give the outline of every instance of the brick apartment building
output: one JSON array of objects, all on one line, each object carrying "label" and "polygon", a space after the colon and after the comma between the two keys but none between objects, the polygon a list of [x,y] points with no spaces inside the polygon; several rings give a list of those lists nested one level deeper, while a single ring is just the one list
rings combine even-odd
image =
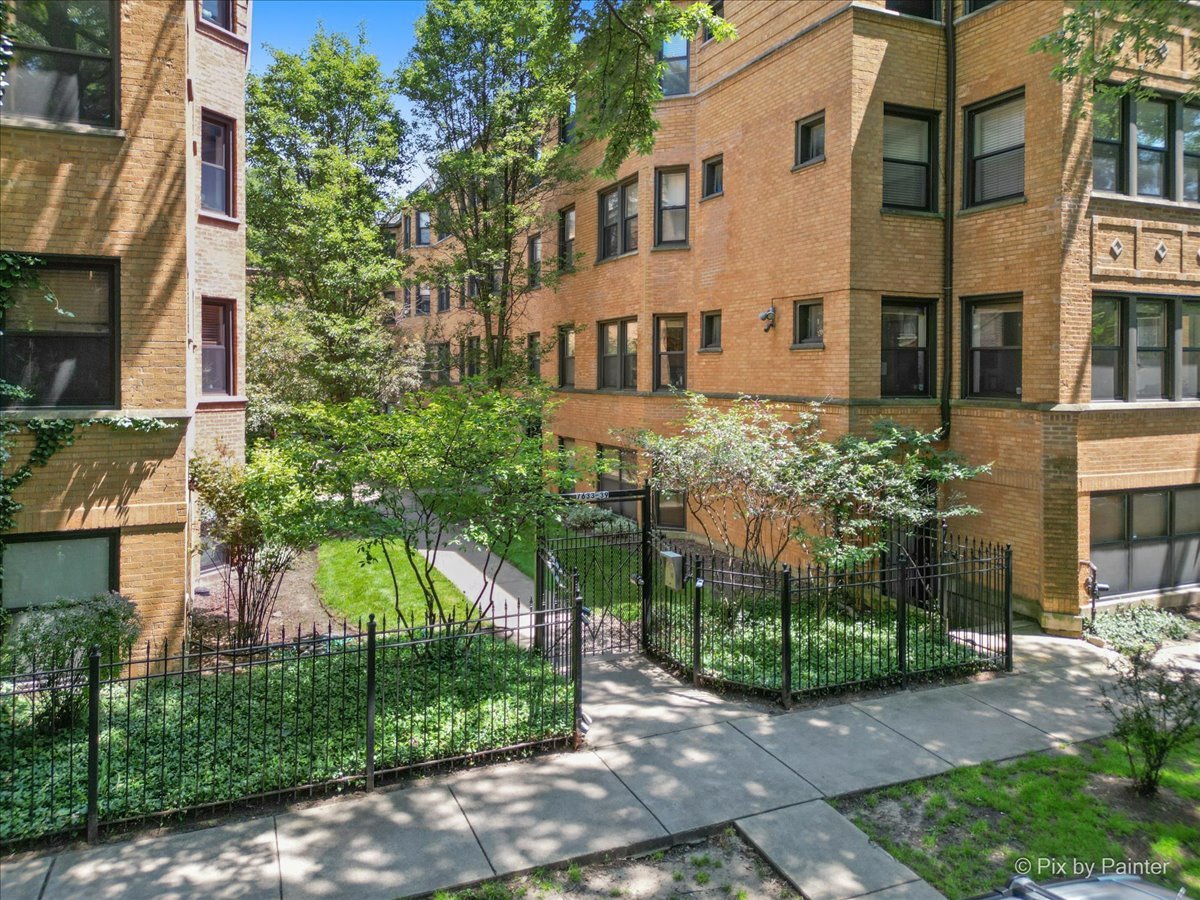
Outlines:
[{"label": "brick apartment building", "polygon": [[[982,514],[955,527],[1013,544],[1017,606],[1054,630],[1077,631],[1089,559],[1115,595],[1143,595],[1167,602],[1200,601],[1200,110],[1179,101],[1195,73],[1185,70],[1186,33],[1165,45],[1152,84],[1159,98],[1072,115],[1080,90],[1051,78],[1052,58],[1029,52],[1033,41],[1057,28],[1065,6],[1050,0],[954,0],[952,28],[944,24],[944,0],[727,0],[716,7],[739,31],[735,42],[671,41],[662,50],[669,67],[655,151],[627,161],[612,181],[583,183],[551,204],[530,250],[551,265],[559,253],[583,255],[557,289],[537,291],[529,305],[528,333],[556,345],[536,364],[564,401],[551,427],[568,445],[612,447],[614,428],[670,429],[678,416],[672,385],[724,399],[745,393],[797,404],[823,400],[827,431],[866,430],[882,416],[932,429],[949,424],[948,446],[993,470],[964,489]],[[408,329],[446,335],[463,314],[426,286],[408,298]],[[438,252],[429,214],[417,213],[405,226],[414,255]],[[432,355],[443,375],[471,367],[472,348],[441,344]],[[637,460],[626,450],[611,484],[636,481]],[[659,508],[659,521],[687,527],[686,512],[677,504]],[[581,162],[595,166],[599,148],[584,147]]]},{"label": "brick apartment building", "polygon": [[[28,388],[32,401],[2,410],[5,418],[88,418],[118,414],[162,419],[174,427],[147,434],[99,426],[86,429],[75,445],[59,453],[14,495],[24,505],[7,540],[0,598],[5,608],[22,609],[53,599],[116,589],[137,603],[145,622],[145,638],[179,640],[192,581],[199,572],[198,528],[187,485],[188,461],[223,444],[236,455],[244,454],[244,305],[245,301],[244,88],[250,33],[250,0],[87,0],[36,2],[16,0],[11,32],[15,51],[0,114],[0,249],[42,256],[41,278],[72,317],[56,316],[38,294],[21,293],[6,318],[0,361],[4,378]],[[22,437],[13,458],[23,460],[28,438]]]}]

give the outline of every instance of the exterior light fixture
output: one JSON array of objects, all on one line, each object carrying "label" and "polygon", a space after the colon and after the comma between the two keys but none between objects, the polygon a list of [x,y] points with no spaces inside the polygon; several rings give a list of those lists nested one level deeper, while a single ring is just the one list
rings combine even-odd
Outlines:
[{"label": "exterior light fixture", "polygon": [[764,332],[768,332],[775,326],[775,309],[773,305],[765,311],[759,314],[759,320],[764,322]]}]

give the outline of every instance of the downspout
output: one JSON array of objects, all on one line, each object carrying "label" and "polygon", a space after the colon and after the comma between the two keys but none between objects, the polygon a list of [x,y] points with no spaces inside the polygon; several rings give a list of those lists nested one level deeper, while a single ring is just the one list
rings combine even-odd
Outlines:
[{"label": "downspout", "polygon": [[945,173],[946,182],[943,239],[943,263],[944,281],[943,304],[943,358],[941,386],[941,440],[949,440],[951,423],[950,393],[952,384],[953,342],[953,307],[954,205],[957,149],[955,145],[956,123],[956,55],[954,15],[954,0],[944,0],[944,20],[946,59]]}]

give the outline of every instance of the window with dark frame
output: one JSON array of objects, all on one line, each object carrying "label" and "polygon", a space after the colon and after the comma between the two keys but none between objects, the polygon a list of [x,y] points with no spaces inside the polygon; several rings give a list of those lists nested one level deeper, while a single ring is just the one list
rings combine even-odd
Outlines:
[{"label": "window with dark frame", "polygon": [[1137,195],[1167,198],[1171,196],[1171,155],[1169,151],[1170,135],[1173,130],[1173,105],[1163,100],[1150,99],[1138,101],[1136,105],[1136,153]]},{"label": "window with dark frame", "polygon": [[823,301],[804,300],[794,302],[793,307],[793,348],[812,347],[823,347]]},{"label": "window with dark frame", "polygon": [[822,112],[796,122],[796,135],[795,164],[798,166],[824,159],[825,153],[825,116]]},{"label": "window with dark frame", "polygon": [[1022,196],[1024,191],[1025,143],[1025,98],[1023,91],[1018,94],[990,100],[965,110],[966,124],[966,207]]},{"label": "window with dark frame", "polygon": [[449,283],[443,283],[438,286],[437,299],[437,311],[440,313],[450,311],[451,307],[451,289]]},{"label": "window with dark frame", "polygon": [[[630,490],[639,488],[636,451],[628,449],[597,444],[596,451],[597,459],[602,465],[597,477],[597,490],[610,492]],[[636,520],[638,516],[638,500],[621,500],[608,507],[618,514],[630,519]]]},{"label": "window with dark frame", "polygon": [[569,327],[560,327],[558,334],[558,381],[559,387],[575,387],[575,330]]},{"label": "window with dark frame", "polygon": [[452,356],[450,343],[446,341],[428,343],[426,347],[425,378],[431,384],[446,384],[450,383]]},{"label": "window with dark frame", "polygon": [[661,77],[662,94],[666,97],[687,94],[690,87],[688,51],[689,43],[686,37],[681,34],[677,34],[664,40],[657,58],[665,67]]},{"label": "window with dark frame", "polygon": [[703,162],[703,198],[713,197],[723,193],[723,156],[717,156]]},{"label": "window with dark frame", "polygon": [[655,243],[657,247],[670,246],[686,246],[688,238],[688,169],[684,168],[656,170],[655,213]]},{"label": "window with dark frame", "polygon": [[403,289],[403,302],[401,314],[404,317],[409,317],[413,313],[411,301],[411,290],[409,286],[405,286]]},{"label": "window with dark frame", "polygon": [[540,377],[541,363],[541,354],[540,333],[536,332],[532,332],[527,335],[526,344],[526,359],[529,375],[534,378]]},{"label": "window with dark frame", "polygon": [[537,288],[541,283],[541,262],[542,256],[540,235],[535,235],[530,237],[528,244],[528,287]]},{"label": "window with dark frame", "polygon": [[119,530],[12,534],[7,535],[0,556],[4,576],[0,586],[0,607],[10,611],[38,607],[64,597],[84,599],[119,589]]},{"label": "window with dark frame", "polygon": [[674,530],[686,530],[686,493],[679,493],[655,490],[654,495],[654,512],[653,521],[659,528]]},{"label": "window with dark frame", "polygon": [[997,2],[997,0],[966,0],[966,4],[965,8],[967,13],[973,13],[983,9]]},{"label": "window with dark frame", "polygon": [[702,312],[701,317],[701,350],[721,350],[721,314],[718,310],[713,312]]},{"label": "window with dark frame", "polygon": [[637,319],[628,319],[620,321],[601,323],[598,330],[599,338],[599,387],[620,390],[635,390],[637,386],[637,358],[638,324]]},{"label": "window with dark frame", "polygon": [[636,251],[638,247],[638,181],[634,178],[604,191],[599,196],[599,228],[600,244],[597,259],[602,260]]},{"label": "window with dark frame", "polygon": [[1187,399],[1200,399],[1200,300],[1184,300],[1182,304],[1180,379],[1181,397]]},{"label": "window with dark frame", "polygon": [[559,117],[559,142],[563,144],[569,143],[573,138],[575,127],[575,121],[577,109],[577,101],[575,95],[572,95],[568,102],[568,107],[564,114]]},{"label": "window with dark frame", "polygon": [[1127,134],[1124,98],[1098,92],[1093,99],[1091,118],[1093,130],[1093,189],[1116,192],[1125,192],[1127,162],[1125,157],[1126,135]]},{"label": "window with dark frame", "polygon": [[232,0],[200,0],[202,20],[228,31],[232,31],[234,23],[233,17]]},{"label": "window with dark frame", "polygon": [[[119,404],[118,353],[119,265],[113,260],[47,258],[37,273],[44,290],[25,286],[12,290],[12,305],[3,313],[3,328],[0,337],[0,379],[19,386],[31,395],[25,402],[9,398],[0,402],[1,406],[113,408]],[[55,306],[45,301],[45,289],[53,293],[59,307],[71,315],[57,314]]]},{"label": "window with dark frame", "polygon": [[405,249],[409,249],[412,245],[412,216],[406,213],[403,217],[403,245]]},{"label": "window with dark frame", "polygon": [[422,246],[431,244],[432,232],[431,213],[419,211],[415,213],[416,223],[416,244]]},{"label": "window with dark frame", "polygon": [[685,315],[655,316],[655,390],[686,390],[686,344],[687,322]]},{"label": "window with dark frame", "polygon": [[1142,400],[1200,400],[1200,298],[1169,296],[1098,294],[1093,298],[1091,340],[1091,399],[1096,402]]},{"label": "window with dark frame", "polygon": [[1093,132],[1093,190],[1172,200],[1200,201],[1200,107],[1188,105],[1179,97],[1158,96],[1139,100],[1132,96],[1116,96],[1109,85],[1097,85],[1091,112]]},{"label": "window with dark frame", "polygon": [[416,303],[415,314],[418,316],[429,316],[431,309],[431,287],[427,284],[422,284],[417,287],[416,292]]},{"label": "window with dark frame", "polygon": [[885,297],[882,304],[881,339],[881,397],[927,397],[933,394],[932,357],[931,353],[934,303]]},{"label": "window with dark frame", "polygon": [[1168,590],[1200,583],[1200,486],[1187,485],[1117,493],[1092,494],[1090,498],[1090,558],[1097,567],[1098,578],[1110,586],[1109,596]]},{"label": "window with dark frame", "polygon": [[471,378],[480,375],[482,358],[481,351],[481,340],[479,336],[472,336],[466,338],[462,348],[462,357],[461,370],[463,378]]},{"label": "window with dark frame", "polygon": [[1123,359],[1123,349],[1126,343],[1125,330],[1124,302],[1116,298],[1097,298],[1093,301],[1092,316],[1091,343],[1092,347],[1091,370],[1092,382],[1091,397],[1094,401],[1126,399],[1125,366]]},{"label": "window with dark frame", "polygon": [[12,44],[12,56],[7,75],[9,83],[4,95],[6,113],[53,121],[112,127],[118,127],[118,83],[115,18],[118,4],[93,0],[82,2],[16,3],[11,25],[6,28]]},{"label": "window with dark frame", "polygon": [[940,21],[940,9],[942,5],[942,0],[886,0],[886,9],[895,12],[936,21]]},{"label": "window with dark frame", "polygon": [[934,210],[935,204],[933,149],[936,144],[936,113],[885,107],[883,141],[883,207],[916,210]]},{"label": "window with dark frame", "polygon": [[1165,300],[1140,298],[1135,301],[1136,372],[1133,379],[1134,393],[1137,399],[1167,399],[1170,395],[1170,324],[1168,320],[1168,304]]},{"label": "window with dark frame", "polygon": [[[724,0],[709,0],[709,6],[714,16],[724,19]],[[712,40],[714,36],[709,27],[705,26],[702,36],[702,41],[705,43]]]},{"label": "window with dark frame", "polygon": [[571,206],[559,211],[559,226],[558,259],[560,271],[570,271],[574,268],[575,254],[575,207]]},{"label": "window with dark frame", "polygon": [[231,121],[206,111],[202,115],[201,156],[201,208],[229,216],[234,216],[234,142],[233,125]]},{"label": "window with dark frame", "polygon": [[964,322],[967,334],[967,373],[964,395],[970,397],[1020,398],[1022,391],[1021,374],[1022,370],[1023,320],[1022,302],[1019,298],[965,300],[966,313]]},{"label": "window with dark frame", "polygon": [[234,322],[232,302],[204,299],[202,305],[201,341],[202,347],[202,390],[205,395],[232,395],[234,391],[234,355],[233,346]]}]

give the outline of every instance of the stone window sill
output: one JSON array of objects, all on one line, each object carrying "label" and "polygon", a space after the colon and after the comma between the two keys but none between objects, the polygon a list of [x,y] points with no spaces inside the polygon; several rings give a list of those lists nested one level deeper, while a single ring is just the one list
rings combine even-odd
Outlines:
[{"label": "stone window sill", "polygon": [[228,228],[240,228],[242,224],[242,220],[218,212],[207,210],[203,210],[198,214],[199,221],[206,223]]},{"label": "stone window sill", "polygon": [[83,136],[103,137],[124,140],[127,135],[125,129],[68,122],[59,122],[6,113],[0,116],[0,126],[26,130],[47,131],[60,133],[77,134]]}]

